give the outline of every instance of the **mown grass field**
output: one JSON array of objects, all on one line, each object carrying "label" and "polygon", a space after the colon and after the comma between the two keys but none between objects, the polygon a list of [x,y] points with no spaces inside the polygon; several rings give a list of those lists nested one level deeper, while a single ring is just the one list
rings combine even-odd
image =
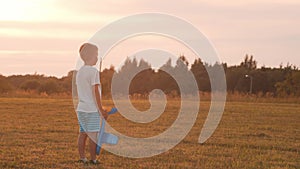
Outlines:
[{"label": "mown grass field", "polygon": [[[78,159],[77,146],[78,125],[76,115],[73,106],[72,99],[22,98],[0,98],[0,168],[210,168],[214,169],[231,168],[300,168],[300,104],[284,103],[228,102],[220,124],[212,137],[204,144],[197,143],[200,132],[210,106],[210,102],[201,102],[201,108],[195,125],[183,141],[168,152],[150,158],[134,159],[116,156],[104,150],[98,158],[101,164],[97,166],[75,163]],[[108,122],[119,131],[127,135],[141,137],[146,137],[156,135],[172,124],[178,113],[179,106],[178,101],[170,101],[164,114],[157,120],[149,124],[150,126],[131,123],[118,114],[111,116]],[[134,105],[141,110],[148,108],[150,104],[146,101],[133,101]],[[112,106],[111,101],[105,101],[105,105]]]}]

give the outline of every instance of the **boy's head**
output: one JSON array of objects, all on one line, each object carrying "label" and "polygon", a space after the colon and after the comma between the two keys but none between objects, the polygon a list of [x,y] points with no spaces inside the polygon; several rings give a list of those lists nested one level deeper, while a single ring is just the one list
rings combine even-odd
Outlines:
[{"label": "boy's head", "polygon": [[91,65],[95,65],[97,63],[98,59],[97,56],[98,58],[98,47],[95,45],[89,43],[85,43],[82,45],[81,46],[79,50],[79,52],[81,59],[86,63],[84,64]]}]

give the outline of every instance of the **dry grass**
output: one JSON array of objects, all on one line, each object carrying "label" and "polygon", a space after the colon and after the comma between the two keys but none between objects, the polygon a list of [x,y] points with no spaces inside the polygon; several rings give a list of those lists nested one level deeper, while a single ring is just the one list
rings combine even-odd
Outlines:
[{"label": "dry grass", "polygon": [[[85,165],[76,163],[78,156],[76,145],[78,130],[76,117],[71,99],[23,98],[0,98],[0,168],[254,168],[300,168],[299,158],[300,146],[300,104],[286,103],[228,102],[221,122],[214,134],[204,145],[197,144],[198,136],[210,106],[210,102],[202,102],[200,111],[195,125],[185,139],[179,144],[168,152],[150,158],[140,159],[132,159],[117,156],[105,151],[99,156],[100,166]],[[161,124],[156,128],[128,122],[121,115],[112,115],[108,122],[121,132],[128,135],[142,137],[155,135],[164,130],[173,122],[178,112],[179,106],[178,101],[170,101],[165,114],[151,124]],[[146,101],[134,101],[134,105],[141,110],[146,109],[150,104]],[[106,106],[112,106],[111,101],[105,101]]]}]

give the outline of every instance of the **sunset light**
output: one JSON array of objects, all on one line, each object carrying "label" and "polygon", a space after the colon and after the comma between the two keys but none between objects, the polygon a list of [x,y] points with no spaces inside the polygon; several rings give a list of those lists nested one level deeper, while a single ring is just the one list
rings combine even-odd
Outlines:
[{"label": "sunset light", "polygon": [[38,12],[43,4],[43,1],[33,0],[9,0],[7,1],[1,1],[0,12],[0,20],[3,21],[32,21],[36,19],[40,19],[36,12]]},{"label": "sunset light", "polygon": [[122,169],[157,168],[216,169],[229,168],[238,169],[259,168],[263,169],[276,168],[300,168],[299,157],[300,143],[300,0],[163,0],[159,1],[141,0],[0,0],[0,168],[28,168],[32,169],[49,168],[105,168]]},{"label": "sunset light", "polygon": [[[296,0],[290,0],[282,2],[277,1],[265,0],[261,1],[255,0],[240,1],[234,0],[224,2],[220,0],[212,1],[205,0],[201,1],[192,0],[185,2],[174,1],[171,6],[167,0],[159,3],[132,0],[124,1],[114,1],[110,0],[96,1],[91,1],[47,0],[0,0],[0,37],[1,41],[0,52],[0,74],[6,75],[17,74],[23,74],[37,71],[48,75],[63,76],[70,70],[74,68],[74,61],[78,56],[77,50],[81,43],[85,42],[104,26],[119,19],[133,14],[149,12],[164,13],[180,17],[188,21],[207,36],[217,49],[221,60],[231,65],[239,64],[246,53],[253,54],[258,61],[258,66],[268,65],[273,67],[277,67],[281,64],[293,63],[300,66],[300,59],[294,55],[298,49],[300,23],[299,19],[300,13],[300,3]],[[188,55],[186,51],[176,51],[176,49],[182,50],[176,46],[172,46],[168,43],[158,40],[155,45],[175,50],[175,56],[184,53]],[[114,55],[111,59],[123,58],[126,51],[123,50],[118,53],[112,51]],[[136,43],[124,49],[130,49],[139,47],[143,48],[145,43]],[[41,57],[46,57],[52,55],[48,63],[43,63]],[[13,58],[20,57],[25,60],[21,63],[17,63]],[[46,65],[50,63],[58,65],[59,69],[47,66]],[[64,63],[58,63],[58,59],[63,57]],[[32,63],[32,60],[40,60],[40,63]],[[109,67],[111,60],[106,60]]]}]

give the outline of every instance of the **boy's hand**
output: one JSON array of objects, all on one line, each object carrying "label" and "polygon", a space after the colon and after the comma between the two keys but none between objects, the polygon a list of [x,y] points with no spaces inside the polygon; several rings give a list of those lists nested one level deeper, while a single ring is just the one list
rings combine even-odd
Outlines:
[{"label": "boy's hand", "polygon": [[105,109],[103,116],[106,121],[108,117],[108,113]]},{"label": "boy's hand", "polygon": [[106,121],[108,117],[108,113],[107,110],[103,109],[101,110],[101,114]]}]

